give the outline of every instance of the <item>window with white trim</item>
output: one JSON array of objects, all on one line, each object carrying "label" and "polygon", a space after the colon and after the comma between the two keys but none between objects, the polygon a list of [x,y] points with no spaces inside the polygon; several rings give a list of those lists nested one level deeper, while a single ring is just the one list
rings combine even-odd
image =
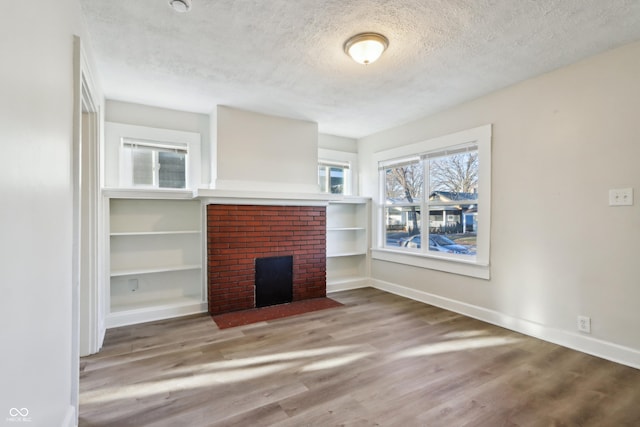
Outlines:
[{"label": "window with white trim", "polygon": [[[427,259],[423,266],[432,268],[428,260],[451,261],[484,266],[489,265],[490,204],[491,126],[482,127],[382,152],[375,155],[379,172],[380,197],[378,215],[378,249],[419,256]],[[444,267],[439,269],[455,272],[455,268]],[[378,259],[387,259],[383,255]],[[392,260],[403,260],[397,257]]]},{"label": "window with white trim", "polygon": [[133,187],[156,188],[187,188],[189,146],[187,144],[160,142],[129,138],[122,138],[121,157],[124,184]]},{"label": "window with white trim", "polygon": [[320,186],[320,191],[325,193],[338,194],[351,194],[350,184],[351,182],[351,177],[350,162],[345,161],[327,160],[319,160],[318,167],[318,182]]},{"label": "window with white trim", "polygon": [[160,190],[164,192],[172,190],[184,191],[197,189],[202,183],[201,168],[201,134],[196,132],[158,128],[110,122],[105,122],[104,145],[104,188],[126,188],[147,191]]},{"label": "window with white trim", "polygon": [[357,180],[357,172],[358,170],[356,153],[322,148],[318,148],[318,178],[319,190],[325,193],[333,194],[354,195],[358,193]]}]

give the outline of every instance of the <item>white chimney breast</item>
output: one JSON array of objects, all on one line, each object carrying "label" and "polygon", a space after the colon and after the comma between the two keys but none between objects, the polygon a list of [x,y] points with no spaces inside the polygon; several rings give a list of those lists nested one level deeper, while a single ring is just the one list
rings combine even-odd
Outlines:
[{"label": "white chimney breast", "polygon": [[318,123],[267,115],[221,106],[217,106],[217,121],[216,143],[211,146],[216,147],[217,153],[214,158],[217,177],[213,183],[214,189],[229,190],[244,190],[278,192],[319,193],[317,179],[318,149]]}]

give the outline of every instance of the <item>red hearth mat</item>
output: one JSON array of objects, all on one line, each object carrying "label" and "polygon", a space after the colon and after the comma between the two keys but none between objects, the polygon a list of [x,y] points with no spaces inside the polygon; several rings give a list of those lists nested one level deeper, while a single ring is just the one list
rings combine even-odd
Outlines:
[{"label": "red hearth mat", "polygon": [[211,316],[214,321],[220,329],[222,329],[277,319],[319,310],[342,306],[342,304],[329,298],[316,298],[283,304],[216,315]]}]

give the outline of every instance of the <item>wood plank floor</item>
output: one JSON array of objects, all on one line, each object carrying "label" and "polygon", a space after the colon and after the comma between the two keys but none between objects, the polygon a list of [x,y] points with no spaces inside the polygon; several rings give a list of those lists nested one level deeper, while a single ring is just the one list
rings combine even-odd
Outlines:
[{"label": "wood plank floor", "polygon": [[370,288],[330,294],[345,306],[221,331],[207,315],[108,330],[103,351],[81,360],[80,393],[80,426],[448,426],[640,426],[640,371],[547,343],[447,311]]}]

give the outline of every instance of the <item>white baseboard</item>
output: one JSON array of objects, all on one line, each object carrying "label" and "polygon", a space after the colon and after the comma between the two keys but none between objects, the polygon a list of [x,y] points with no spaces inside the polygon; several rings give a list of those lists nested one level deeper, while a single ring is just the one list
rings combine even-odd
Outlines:
[{"label": "white baseboard", "polygon": [[517,318],[495,311],[413,289],[396,284],[372,279],[371,286],[384,291],[445,309],[533,337],[589,354],[598,357],[635,368],[640,370],[640,351],[635,349],[619,345],[577,333],[558,329],[526,320]]},{"label": "white baseboard", "polygon": [[125,311],[110,313],[106,320],[106,324],[107,328],[112,328],[172,318],[207,312],[208,308],[207,303],[201,302],[192,303],[188,302],[179,304],[170,304],[147,307]]},{"label": "white baseboard", "polygon": [[327,293],[343,291],[362,288],[369,287],[371,286],[371,280],[368,278],[357,278],[359,279],[354,279],[335,281],[327,281],[326,289]]},{"label": "white baseboard", "polygon": [[61,427],[77,427],[78,425],[78,419],[77,419],[75,407],[72,405],[68,407],[65,417],[61,425]]}]

